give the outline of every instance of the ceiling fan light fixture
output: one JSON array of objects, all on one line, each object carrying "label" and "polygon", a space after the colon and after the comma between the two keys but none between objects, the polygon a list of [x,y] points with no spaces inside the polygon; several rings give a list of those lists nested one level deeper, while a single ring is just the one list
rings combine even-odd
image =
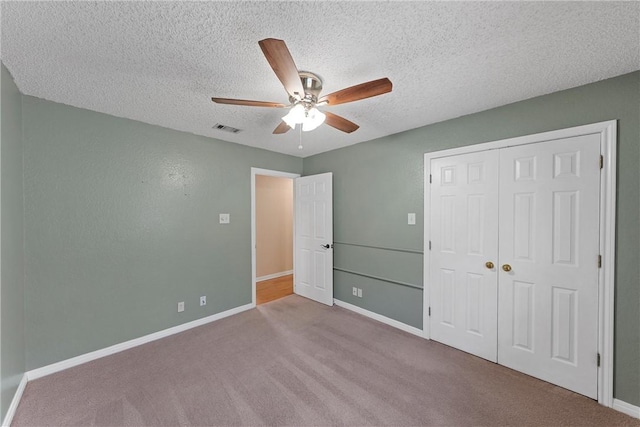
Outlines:
[{"label": "ceiling fan light fixture", "polygon": [[296,124],[301,123],[305,120],[305,107],[301,104],[297,104],[290,110],[288,114],[283,117],[282,119],[287,125],[293,129],[295,128]]},{"label": "ceiling fan light fixture", "polygon": [[311,131],[315,129],[319,126],[325,121],[326,115],[318,110],[316,107],[310,109],[307,113],[302,125],[302,131]]}]

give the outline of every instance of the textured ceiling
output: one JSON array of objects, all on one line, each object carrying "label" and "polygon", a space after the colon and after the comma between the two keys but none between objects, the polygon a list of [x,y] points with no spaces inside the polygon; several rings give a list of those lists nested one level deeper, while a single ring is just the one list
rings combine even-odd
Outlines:
[{"label": "textured ceiling", "polygon": [[[2,59],[25,94],[96,111],[233,142],[303,157],[505,104],[615,76],[640,69],[640,3],[599,2],[213,2],[2,2]],[[271,37],[285,40],[299,69],[318,73],[324,80],[324,94],[366,81],[388,76],[394,84],[392,93],[327,109],[361,125],[355,133],[345,134],[325,125],[303,135],[304,150],[297,150],[299,132],[271,135],[284,110],[212,104],[210,96],[288,102],[286,93],[261,52],[257,41]],[[211,129],[215,122],[242,129],[238,135]]]}]

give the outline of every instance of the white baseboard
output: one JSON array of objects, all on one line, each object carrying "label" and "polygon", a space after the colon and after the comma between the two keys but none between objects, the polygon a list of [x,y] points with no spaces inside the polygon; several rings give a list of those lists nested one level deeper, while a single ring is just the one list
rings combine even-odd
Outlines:
[{"label": "white baseboard", "polygon": [[18,406],[25,388],[28,381],[28,378],[26,374],[24,374],[20,382],[9,407],[4,419],[2,423],[2,427],[8,427],[10,426]]},{"label": "white baseboard", "polygon": [[620,400],[613,398],[613,409],[631,416],[635,418],[640,418],[640,407],[636,406]]},{"label": "white baseboard", "polygon": [[29,381],[67,369],[78,365],[116,353],[153,341],[203,325],[256,307],[251,303],[219,313],[150,334],[105,348],[81,355],[49,365],[26,372],[26,375]]},{"label": "white baseboard", "polygon": [[334,299],[334,302],[336,305],[370,318],[386,324],[404,331],[411,334],[421,337],[423,337],[423,331],[417,328],[398,321],[351,304],[340,300]]},{"label": "white baseboard", "polygon": [[256,277],[256,282],[259,282],[289,275],[293,274],[293,270],[287,270],[289,271],[284,271],[267,275]]}]

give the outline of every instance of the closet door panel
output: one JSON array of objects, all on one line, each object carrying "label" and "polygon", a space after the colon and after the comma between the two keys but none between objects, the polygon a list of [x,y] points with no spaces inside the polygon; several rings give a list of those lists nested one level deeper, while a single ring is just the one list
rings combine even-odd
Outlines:
[{"label": "closet door panel", "polygon": [[500,219],[499,241],[498,362],[502,364],[593,398],[597,397],[598,278],[600,158],[600,139],[598,135],[586,135],[547,142],[500,149],[499,215]]},{"label": "closet door panel", "polygon": [[430,254],[430,291],[431,311],[430,324],[431,338],[492,361],[496,361],[497,353],[497,276],[495,267],[488,269],[485,264],[490,261],[497,265],[498,154],[495,150],[436,159],[431,162],[432,179],[431,188],[431,217],[430,232],[432,247]]}]

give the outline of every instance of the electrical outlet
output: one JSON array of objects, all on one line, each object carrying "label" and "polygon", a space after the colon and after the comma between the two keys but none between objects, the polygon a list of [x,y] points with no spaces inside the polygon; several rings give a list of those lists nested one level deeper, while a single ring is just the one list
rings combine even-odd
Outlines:
[{"label": "electrical outlet", "polygon": [[360,298],[362,298],[362,289],[358,288],[357,291],[357,296]]},{"label": "electrical outlet", "polygon": [[185,309],[184,302],[178,302],[178,312],[183,312]]},{"label": "electrical outlet", "polygon": [[200,306],[205,306],[207,302],[206,301],[206,296],[201,296],[200,299]]},{"label": "electrical outlet", "polygon": [[230,214],[226,213],[223,213],[219,214],[219,223],[222,224],[229,224],[230,222]]},{"label": "electrical outlet", "polygon": [[357,296],[358,292],[358,288],[354,287],[353,286],[352,291],[353,296]]}]

